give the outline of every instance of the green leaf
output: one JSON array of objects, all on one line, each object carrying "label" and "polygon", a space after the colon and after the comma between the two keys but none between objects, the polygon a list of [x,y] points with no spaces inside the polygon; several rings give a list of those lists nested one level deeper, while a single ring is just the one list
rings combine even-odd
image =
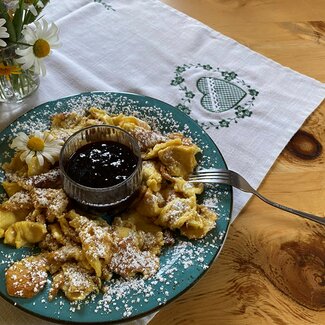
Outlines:
[{"label": "green leaf", "polygon": [[21,37],[21,33],[23,26],[23,15],[24,11],[23,7],[24,1],[22,0],[20,0],[18,8],[16,9],[13,21],[13,23],[16,33],[16,39],[19,41]]}]

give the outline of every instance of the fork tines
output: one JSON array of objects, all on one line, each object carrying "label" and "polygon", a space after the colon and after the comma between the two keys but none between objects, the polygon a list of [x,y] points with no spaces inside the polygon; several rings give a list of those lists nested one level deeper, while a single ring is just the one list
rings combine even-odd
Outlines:
[{"label": "fork tines", "polygon": [[192,183],[198,182],[213,183],[224,183],[228,184],[230,179],[229,174],[227,170],[217,169],[200,169],[202,170],[197,170],[194,174],[190,175],[188,181]]}]

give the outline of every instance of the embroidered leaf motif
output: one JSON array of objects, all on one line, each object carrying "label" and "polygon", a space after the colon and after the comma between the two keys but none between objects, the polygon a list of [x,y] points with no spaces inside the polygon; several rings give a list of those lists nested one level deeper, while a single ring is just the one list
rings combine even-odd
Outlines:
[{"label": "embroidered leaf motif", "polygon": [[177,74],[178,73],[181,73],[187,70],[185,69],[187,68],[180,66],[179,65],[176,69]]},{"label": "embroidered leaf motif", "polygon": [[202,106],[209,111],[214,112],[223,112],[231,109],[237,105],[247,94],[245,91],[238,86],[230,82],[220,79],[209,77],[203,77],[198,80],[197,85],[198,90],[204,95],[201,100]]},{"label": "embroidered leaf motif", "polygon": [[93,0],[93,2],[101,4],[106,10],[110,10],[115,11],[115,9],[113,7],[102,0]]},{"label": "embroidered leaf motif", "polygon": [[213,69],[211,65],[204,65],[201,67],[205,70],[209,70],[208,71]]},{"label": "embroidered leaf motif", "polygon": [[191,110],[187,106],[182,104],[179,104],[175,107],[187,114],[190,114]]},{"label": "embroidered leaf motif", "polygon": [[249,94],[254,97],[256,97],[259,93],[259,92],[253,89],[249,89]]},{"label": "embroidered leaf motif", "polygon": [[252,112],[246,109],[241,106],[237,106],[235,109],[235,113],[238,118],[245,118],[246,116],[250,117],[252,114]]},{"label": "embroidered leaf motif", "polygon": [[224,120],[225,119],[219,121],[220,128],[221,127],[229,127],[230,123],[230,121]]},{"label": "embroidered leaf motif", "polygon": [[174,78],[171,82],[171,85],[178,85],[182,83],[183,81],[184,83],[184,78],[180,77],[181,76],[176,76],[175,79]]},{"label": "embroidered leaf motif", "polygon": [[191,91],[186,91],[185,94],[186,97],[191,99],[195,97],[195,94]]},{"label": "embroidered leaf motif", "polygon": [[230,72],[224,71],[223,73],[222,71],[222,76],[223,76],[225,80],[230,81],[236,78],[237,76],[238,75],[234,72]]}]

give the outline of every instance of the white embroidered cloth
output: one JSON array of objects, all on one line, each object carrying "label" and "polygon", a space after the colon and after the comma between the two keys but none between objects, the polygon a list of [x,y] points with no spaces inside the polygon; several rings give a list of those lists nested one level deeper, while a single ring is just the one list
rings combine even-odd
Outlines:
[{"label": "white embroidered cloth", "polygon": [[[98,90],[136,93],[157,98],[179,108],[199,122],[217,144],[229,167],[246,177],[254,188],[258,186],[282,150],[307,117],[322,101],[325,96],[324,84],[286,68],[254,52],[240,44],[156,0],[93,0],[52,1],[45,10],[45,19],[55,21],[60,29],[60,36],[63,46],[47,60],[47,76],[42,79],[39,90],[15,109],[0,109],[0,130],[24,112],[46,101],[86,91]],[[8,308],[14,308],[0,301],[0,320],[5,319],[6,324],[23,324],[29,316],[19,312],[9,316]],[[234,219],[250,197],[247,194],[234,191]],[[148,322],[148,318],[140,320],[140,324]],[[42,325],[48,322],[36,321]]]}]

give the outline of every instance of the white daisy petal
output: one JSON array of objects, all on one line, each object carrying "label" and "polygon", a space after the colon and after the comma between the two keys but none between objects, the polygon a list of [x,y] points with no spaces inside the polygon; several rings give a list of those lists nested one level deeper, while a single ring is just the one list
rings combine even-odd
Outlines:
[{"label": "white daisy petal", "polygon": [[30,5],[28,8],[33,15],[36,16],[38,15],[37,11],[34,5]]},{"label": "white daisy petal", "polygon": [[28,139],[29,140],[28,136],[24,133],[23,132],[19,132],[17,135],[17,137],[13,139],[12,144],[11,142],[10,148],[14,149],[17,148],[18,150],[22,150],[26,149],[27,143]]},{"label": "white daisy petal", "polygon": [[22,64],[22,69],[26,70],[27,69],[31,68],[33,66],[35,62],[34,62],[35,60],[33,56],[31,55],[29,55],[23,58],[17,59],[16,60],[17,62],[21,64]]},{"label": "white daisy petal", "polygon": [[25,160],[28,165],[31,164],[32,159],[35,155],[35,152],[34,151],[30,151],[26,157]]},{"label": "white daisy petal", "polygon": [[56,149],[61,148],[61,147],[64,143],[64,141],[52,140],[54,141],[50,141],[52,142],[48,144],[48,148],[51,149]]},{"label": "white daisy petal", "polygon": [[46,68],[44,63],[43,60],[39,60],[38,62],[39,66],[40,75],[45,76],[46,74]]},{"label": "white daisy petal", "polygon": [[26,160],[26,158],[31,151],[30,150],[26,150],[22,152],[20,156],[20,158],[22,161]]},{"label": "white daisy petal", "polygon": [[55,43],[53,42],[51,46],[51,49],[58,49],[62,47],[62,43],[60,42]]},{"label": "white daisy petal", "polygon": [[1,35],[7,32],[7,31],[6,27],[0,27],[0,35]]},{"label": "white daisy petal", "polygon": [[43,155],[39,152],[36,152],[36,156],[38,160],[40,166],[43,166],[44,164],[44,159]]},{"label": "white daisy petal", "polygon": [[19,139],[15,140],[17,141],[13,141],[11,148],[14,149],[16,149],[18,151],[27,149],[26,148],[26,142]]},{"label": "white daisy petal", "polygon": [[8,31],[7,33],[7,29],[6,27],[2,27],[6,22],[7,21],[3,18],[1,18],[0,21],[0,46],[3,47],[4,47],[8,44],[2,39],[7,38],[9,37]]},{"label": "white daisy petal", "polygon": [[34,136],[43,140],[44,140],[44,135],[41,131],[37,130],[34,132]]},{"label": "white daisy petal", "polygon": [[37,39],[37,36],[35,32],[30,26],[26,26],[23,32],[24,37],[27,44],[29,44],[33,45]]},{"label": "white daisy petal", "polygon": [[48,148],[42,152],[45,152],[55,158],[58,158],[60,154],[60,150],[55,150],[57,151],[51,150],[50,151]]},{"label": "white daisy petal", "polygon": [[17,135],[21,138],[25,139],[26,141],[27,139],[28,141],[29,137],[26,133],[22,132],[19,132]]},{"label": "white daisy petal", "polygon": [[43,20],[43,30],[45,33],[48,29],[49,24],[48,23],[46,20]]},{"label": "white daisy petal", "polygon": [[29,138],[24,132],[19,132],[15,138],[14,139],[14,140],[19,139],[27,141]]},{"label": "white daisy petal", "polygon": [[32,53],[32,48],[30,47],[23,49],[16,49],[15,53],[20,56],[25,56],[31,53]]},{"label": "white daisy petal", "polygon": [[55,160],[53,156],[47,152],[45,151],[43,151],[42,154],[45,158],[53,164],[55,163]]},{"label": "white daisy petal", "polygon": [[0,29],[0,37],[3,38],[8,38],[9,36],[9,35],[6,28],[2,27]]},{"label": "white daisy petal", "polygon": [[25,63],[20,67],[24,70],[27,70],[31,68],[34,64],[34,61],[30,61]]},{"label": "white daisy petal", "polygon": [[54,140],[54,138],[49,131],[44,131],[43,137],[44,135],[44,140],[50,142],[53,138]]},{"label": "white daisy petal", "polygon": [[42,30],[42,26],[40,22],[41,21],[35,21],[34,24],[35,30],[39,32],[38,33]]},{"label": "white daisy petal", "polygon": [[34,70],[36,74],[40,74],[41,72],[40,67],[40,63],[39,61],[35,59],[34,62]]}]

